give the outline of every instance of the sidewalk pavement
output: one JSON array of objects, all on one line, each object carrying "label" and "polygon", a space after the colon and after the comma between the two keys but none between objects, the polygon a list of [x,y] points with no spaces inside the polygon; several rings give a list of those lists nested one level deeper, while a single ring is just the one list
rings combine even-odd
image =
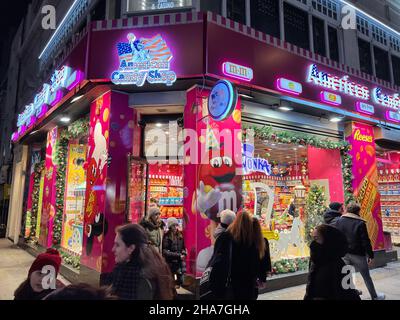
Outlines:
[{"label": "sidewalk pavement", "polygon": [[[370,273],[377,291],[385,294],[387,300],[400,300],[400,261],[391,263],[384,267],[371,270]],[[306,285],[301,285],[299,286],[274,291],[259,295],[258,300],[302,300],[305,294]],[[363,292],[361,298],[364,300],[370,300],[371,298],[360,274],[358,272],[356,275],[355,287]]]}]

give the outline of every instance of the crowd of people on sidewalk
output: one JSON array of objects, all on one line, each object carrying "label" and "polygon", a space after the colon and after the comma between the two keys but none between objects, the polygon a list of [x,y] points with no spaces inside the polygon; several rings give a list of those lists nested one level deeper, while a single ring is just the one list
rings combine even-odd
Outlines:
[{"label": "crowd of people on sidewalk", "polygon": [[[29,270],[27,278],[15,292],[15,300],[171,300],[177,298],[177,289],[184,284],[187,252],[183,235],[176,218],[168,218],[166,226],[160,217],[160,210],[156,204],[152,204],[146,217],[138,224],[129,224],[118,227],[112,251],[115,257],[115,267],[111,273],[103,274],[100,281],[100,288],[83,283],[66,286],[56,279],[61,265],[61,258],[58,250],[50,248],[44,253],[38,255]],[[372,262],[374,256],[365,221],[360,216],[360,206],[356,203],[350,203],[345,210],[343,204],[334,201],[324,215],[324,223],[316,227],[312,232],[313,240],[310,244],[310,261],[308,279],[304,300],[360,300],[361,292],[355,289],[352,274],[346,271],[352,266],[361,273],[372,299],[381,300],[386,297],[375,290],[368,267]],[[263,234],[258,218],[243,210],[236,214],[230,210],[225,210],[219,213],[219,224],[214,233],[215,241],[213,254],[200,280],[200,300],[256,300],[260,289],[266,288],[267,278],[272,271],[269,243]],[[44,267],[49,268],[55,273],[52,281],[48,281],[46,273],[42,273]]]}]

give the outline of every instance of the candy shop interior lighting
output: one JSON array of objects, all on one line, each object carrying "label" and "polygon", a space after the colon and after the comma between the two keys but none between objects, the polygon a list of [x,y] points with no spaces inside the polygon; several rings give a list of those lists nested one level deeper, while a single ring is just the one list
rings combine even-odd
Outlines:
[{"label": "candy shop interior lighting", "polygon": [[329,121],[332,122],[336,123],[342,121],[343,119],[343,117],[335,116],[333,116],[329,118]]},{"label": "candy shop interior lighting", "polygon": [[71,100],[71,104],[79,100],[84,96],[82,95],[75,97]]},{"label": "candy shop interior lighting", "polygon": [[66,116],[64,116],[60,118],[60,121],[63,123],[68,123],[72,120],[68,117]]}]

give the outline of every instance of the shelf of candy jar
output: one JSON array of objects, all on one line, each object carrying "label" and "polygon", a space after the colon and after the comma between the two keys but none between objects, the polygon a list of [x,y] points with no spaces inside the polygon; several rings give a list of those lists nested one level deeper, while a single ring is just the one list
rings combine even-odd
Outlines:
[{"label": "shelf of candy jar", "polygon": [[179,219],[183,219],[183,212],[184,208],[182,206],[180,207],[172,207],[161,206],[160,209],[160,218],[163,219],[167,219],[172,217],[175,218]]},{"label": "shelf of candy jar", "polygon": [[379,183],[383,183],[400,182],[400,169],[380,169],[378,172],[378,181]]},{"label": "shelf of candy jar", "polygon": [[160,186],[179,187],[183,187],[183,179],[181,176],[177,176],[157,175],[149,175],[149,185],[156,186]]}]

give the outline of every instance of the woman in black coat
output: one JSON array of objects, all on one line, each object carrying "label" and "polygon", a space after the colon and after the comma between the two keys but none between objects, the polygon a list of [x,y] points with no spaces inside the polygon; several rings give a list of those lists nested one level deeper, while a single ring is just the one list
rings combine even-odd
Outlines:
[{"label": "woman in black coat", "polygon": [[117,232],[112,250],[115,256],[116,265],[111,273],[103,275],[101,280],[101,284],[111,286],[111,293],[120,299],[127,300],[172,300],[174,295],[173,281],[172,276],[168,267],[160,253],[158,253],[154,247],[148,243],[148,238],[144,228],[136,224],[129,224],[117,228]]},{"label": "woman in black coat", "polygon": [[342,273],[345,264],[342,258],[347,253],[347,241],[343,233],[335,227],[324,224],[319,226],[314,230],[313,235],[314,239],[310,245],[310,263],[307,287],[306,288],[305,300],[361,300],[357,291],[351,288],[347,288],[350,283],[343,278],[348,276],[351,282],[352,277],[347,273]]},{"label": "woman in black coat", "polygon": [[[221,262],[217,265],[218,270],[211,281],[211,288],[213,293],[214,299],[254,300],[256,300],[258,295],[258,283],[265,283],[270,261],[269,257],[266,253],[266,243],[263,237],[255,232],[253,225],[253,218],[246,212],[240,212],[233,223],[228,227],[227,231],[221,234],[216,241],[214,248],[214,254],[212,260]],[[229,284],[227,289],[227,283]]]}]

